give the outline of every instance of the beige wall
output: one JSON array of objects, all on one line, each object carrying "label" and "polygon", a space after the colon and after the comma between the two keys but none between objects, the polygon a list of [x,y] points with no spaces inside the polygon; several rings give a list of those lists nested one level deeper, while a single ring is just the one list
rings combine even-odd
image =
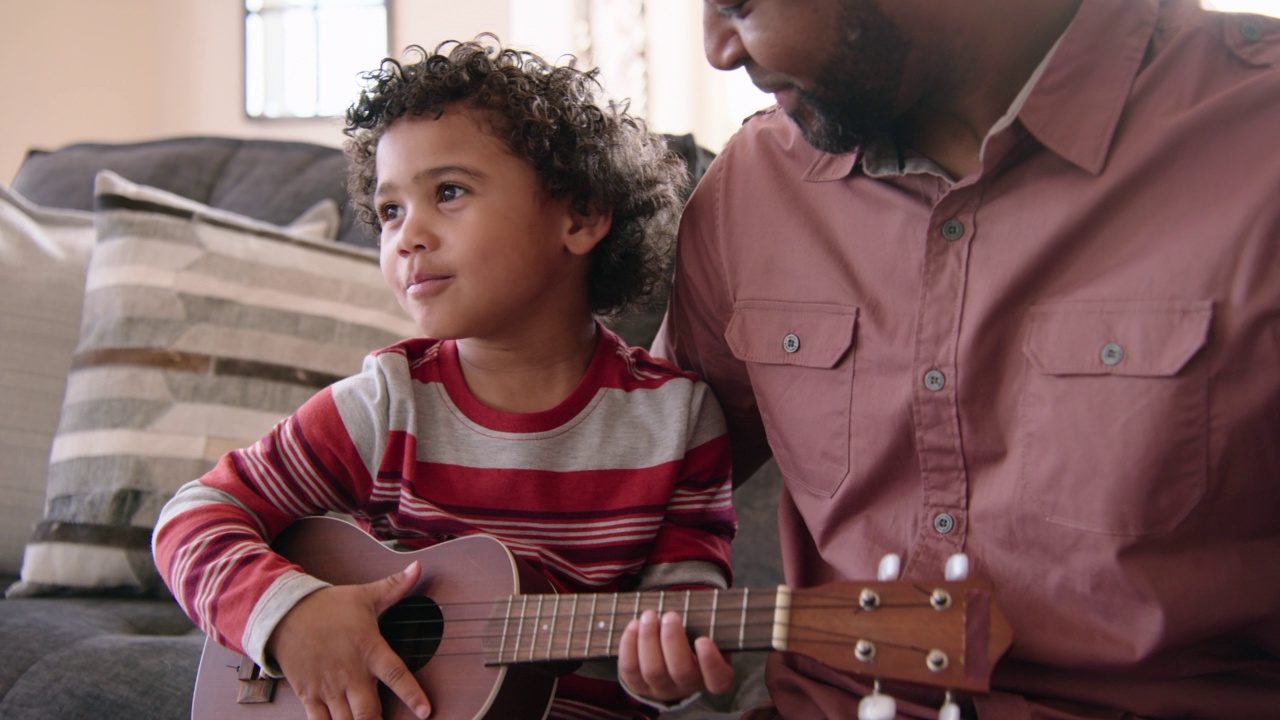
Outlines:
[{"label": "beige wall", "polygon": [[[340,120],[250,120],[243,115],[243,0],[0,0],[0,184],[9,184],[29,147],[51,149],[79,141],[121,142],[187,135],[206,135],[302,140],[337,146],[342,140]],[[701,50],[700,4],[692,0],[647,0],[650,128],[659,132],[692,133],[700,144],[717,151],[746,115],[771,100],[752,89],[743,72],[719,73],[709,69]],[[430,49],[445,39],[469,39],[484,31],[496,32],[504,41],[554,57],[573,49],[547,47],[513,27],[512,2],[539,3],[538,10],[573,6],[573,0],[390,0],[393,54],[414,43]]]},{"label": "beige wall", "polygon": [[[79,141],[126,141],[195,134],[294,139],[338,146],[342,139],[337,120],[269,121],[247,119],[242,110],[243,3],[233,0],[0,0],[0,183],[8,185],[29,147],[53,148]],[[508,0],[470,0],[460,3],[437,0],[391,0],[393,51],[413,42],[429,47],[447,38],[470,38],[487,29],[505,37],[509,29]]]}]

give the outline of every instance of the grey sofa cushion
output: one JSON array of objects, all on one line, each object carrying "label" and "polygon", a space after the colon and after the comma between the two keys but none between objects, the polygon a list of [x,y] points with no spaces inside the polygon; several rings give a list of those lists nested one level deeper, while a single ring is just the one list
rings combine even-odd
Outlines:
[{"label": "grey sofa cushion", "polygon": [[345,189],[346,159],[341,149],[309,143],[211,137],[185,137],[145,142],[113,144],[77,143],[52,151],[34,149],[28,152],[12,183],[12,188],[29,200],[48,207],[93,210],[93,179],[99,170],[109,169],[136,183],[156,187],[219,208],[280,225],[287,224],[324,197],[335,199],[342,213],[339,242],[368,247],[376,246],[376,241],[357,220]]},{"label": "grey sofa cushion", "polygon": [[[322,198],[331,198],[337,202],[342,214],[338,242],[373,248],[377,240],[358,222],[345,188],[347,163],[342,149],[310,143],[193,136],[134,143],[78,143],[55,150],[30,149],[10,186],[29,200],[46,207],[93,210],[93,179],[99,170],[109,169],[136,183],[156,187],[209,205],[279,225],[286,225]],[[667,135],[668,145],[685,159],[694,184],[699,180],[715,155],[697,144],[692,135]]]},{"label": "grey sofa cushion", "polygon": [[9,720],[32,720],[50,718],[95,718],[99,720],[177,720],[190,717],[190,699],[204,637],[171,600],[44,598],[31,600],[11,599],[0,601],[0,697],[0,717]]}]

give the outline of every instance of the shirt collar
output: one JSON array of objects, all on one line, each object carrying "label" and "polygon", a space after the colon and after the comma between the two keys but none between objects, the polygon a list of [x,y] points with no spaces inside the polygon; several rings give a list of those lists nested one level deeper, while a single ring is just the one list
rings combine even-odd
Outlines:
[{"label": "shirt collar", "polygon": [[[1093,175],[1102,171],[1118,121],[1155,29],[1159,0],[1084,0],[1071,24],[1042,61],[1013,102],[1007,114],[993,126],[987,138],[1005,130],[1016,119],[1045,147]],[[898,145],[888,136],[849,153],[835,155],[820,153],[803,178],[812,182],[844,178],[859,164],[868,176],[879,177],[928,172],[945,178],[947,174],[926,158],[900,153]]]},{"label": "shirt collar", "polygon": [[1084,170],[1097,175],[1104,167],[1115,131],[1136,77],[1141,68],[1155,29],[1159,10],[1157,0],[1084,0],[1062,39],[1052,60],[1047,66],[1018,114],[1021,124],[1044,146]]}]

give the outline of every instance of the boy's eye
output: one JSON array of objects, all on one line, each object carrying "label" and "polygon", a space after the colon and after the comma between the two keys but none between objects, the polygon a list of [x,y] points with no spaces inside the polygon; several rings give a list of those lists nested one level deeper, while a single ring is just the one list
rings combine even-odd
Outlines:
[{"label": "boy's eye", "polygon": [[448,183],[444,183],[439,186],[437,192],[439,201],[447,203],[458,199],[467,192],[460,186]]},{"label": "boy's eye", "polygon": [[390,203],[385,203],[377,207],[377,216],[380,221],[384,223],[395,219],[399,214],[400,206]]}]

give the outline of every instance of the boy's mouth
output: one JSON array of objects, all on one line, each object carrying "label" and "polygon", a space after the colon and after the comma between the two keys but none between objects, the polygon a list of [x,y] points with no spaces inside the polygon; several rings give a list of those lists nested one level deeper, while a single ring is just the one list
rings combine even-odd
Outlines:
[{"label": "boy's mouth", "polygon": [[433,293],[441,290],[448,281],[452,280],[454,276],[440,273],[420,272],[409,276],[405,285],[406,293],[412,296],[419,296]]}]

